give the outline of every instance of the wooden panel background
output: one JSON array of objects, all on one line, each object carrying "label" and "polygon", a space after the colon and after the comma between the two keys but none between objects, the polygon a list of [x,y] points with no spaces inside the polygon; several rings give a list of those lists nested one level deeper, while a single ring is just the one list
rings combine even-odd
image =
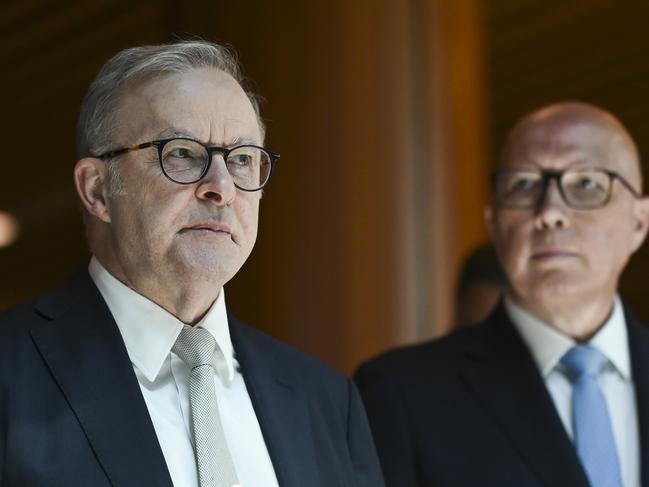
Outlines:
[{"label": "wooden panel background", "polygon": [[[461,255],[484,237],[481,211],[487,197],[486,176],[507,128],[524,112],[557,99],[578,98],[603,105],[619,115],[639,141],[643,156],[649,149],[649,107],[644,101],[649,65],[645,60],[649,45],[649,3],[638,1],[588,0],[353,0],[128,1],[114,0],[81,1],[25,0],[0,3],[1,122],[3,150],[0,209],[12,212],[20,220],[22,235],[15,245],[0,250],[0,309],[50,287],[88,259],[70,174],[74,161],[74,127],[82,94],[101,64],[118,49],[137,44],[163,42],[193,34],[235,45],[255,88],[267,99],[262,108],[269,127],[268,145],[284,155],[274,179],[263,199],[259,241],[250,261],[228,287],[229,304],[245,319],[349,372],[359,360],[391,346],[443,333],[451,324],[454,277]],[[623,281],[624,293],[644,317],[649,317],[642,284],[649,257],[646,246],[634,260]]]}]

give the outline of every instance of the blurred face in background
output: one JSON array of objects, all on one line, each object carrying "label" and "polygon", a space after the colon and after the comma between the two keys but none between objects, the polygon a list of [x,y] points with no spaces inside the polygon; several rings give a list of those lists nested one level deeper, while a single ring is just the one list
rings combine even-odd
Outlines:
[{"label": "blurred face in background", "polygon": [[456,307],[456,326],[464,326],[479,323],[488,317],[497,304],[503,292],[502,286],[497,284],[484,281],[486,282],[475,282],[466,288],[459,297]]}]

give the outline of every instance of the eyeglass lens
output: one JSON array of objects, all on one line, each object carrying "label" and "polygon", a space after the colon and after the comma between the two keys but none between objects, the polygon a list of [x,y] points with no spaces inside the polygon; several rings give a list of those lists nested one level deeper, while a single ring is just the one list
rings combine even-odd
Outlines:
[{"label": "eyeglass lens", "polygon": [[[163,170],[170,179],[179,183],[192,183],[198,181],[204,174],[210,160],[210,156],[206,148],[198,142],[184,139],[176,139],[167,143],[163,148],[161,156]],[[240,146],[228,153],[225,163],[229,173],[238,187],[248,190],[254,190],[263,186],[267,181],[270,175],[271,165],[270,155],[262,149],[252,146]],[[216,153],[213,157],[217,157]]]},{"label": "eyeglass lens", "polygon": [[[557,180],[560,186],[560,191],[566,203],[573,208],[582,209],[596,208],[606,203],[610,195],[611,183],[611,177],[605,171],[597,170],[570,170],[562,173]],[[497,174],[496,189],[498,199],[506,206],[521,208],[532,208],[539,204],[541,196],[543,197],[549,183],[541,172],[529,171],[510,171]]]}]

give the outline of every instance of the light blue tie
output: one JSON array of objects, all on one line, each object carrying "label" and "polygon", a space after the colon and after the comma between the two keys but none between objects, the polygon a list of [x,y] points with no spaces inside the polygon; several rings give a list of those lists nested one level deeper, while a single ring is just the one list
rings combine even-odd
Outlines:
[{"label": "light blue tie", "polygon": [[611,424],[605,399],[596,380],[607,359],[601,352],[591,346],[576,346],[569,350],[561,359],[561,363],[565,368],[569,379],[573,382],[572,407],[574,438],[577,451],[590,482],[593,487],[622,487],[620,469]]}]

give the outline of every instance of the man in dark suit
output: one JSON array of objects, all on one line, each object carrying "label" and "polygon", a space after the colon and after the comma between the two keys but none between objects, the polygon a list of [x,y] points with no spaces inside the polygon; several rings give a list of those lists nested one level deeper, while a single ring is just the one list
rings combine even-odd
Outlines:
[{"label": "man in dark suit", "polygon": [[642,180],[636,146],[620,122],[602,109],[571,101],[546,107],[523,118],[510,133],[499,167],[493,177],[493,199],[486,213],[487,226],[509,282],[504,298],[485,322],[432,342],[391,351],[361,366],[356,376],[365,404],[387,484],[394,487],[453,486],[649,486],[649,334],[617,296],[618,279],[629,257],[643,243],[649,220],[649,200],[642,196]]},{"label": "man in dark suit", "polygon": [[263,147],[264,133],[254,96],[242,90],[240,72],[234,57],[223,47],[204,42],[185,42],[141,47],[120,52],[103,67],[84,98],[78,129],[79,160],[73,175],[82,204],[92,258],[89,267],[38,299],[5,312],[0,318],[0,486],[12,486],[234,486],[353,486],[374,487],[384,485],[361,400],[352,382],[309,357],[243,324],[226,310],[223,285],[236,274],[252,250],[256,237],[259,200],[278,155]]}]

